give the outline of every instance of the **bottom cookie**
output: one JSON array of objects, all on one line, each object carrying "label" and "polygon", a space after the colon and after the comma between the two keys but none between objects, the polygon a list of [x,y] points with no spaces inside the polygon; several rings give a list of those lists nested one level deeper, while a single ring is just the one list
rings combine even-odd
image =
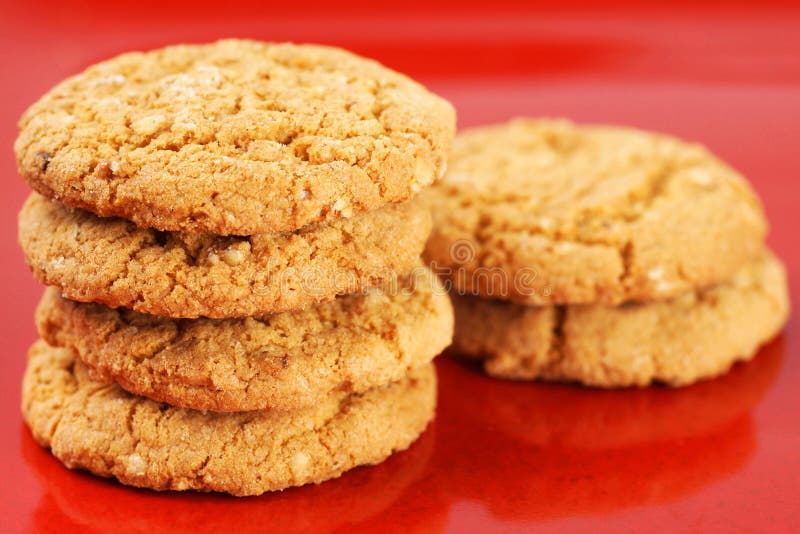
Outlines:
[{"label": "bottom cookie", "polygon": [[704,290],[688,293],[669,301],[622,305],[618,307],[591,305],[552,307],[535,307],[468,296],[453,296],[456,324],[452,353],[482,359],[487,374],[500,378],[572,381],[599,387],[645,386],[653,382],[679,386],[724,373],[737,361],[751,359],[761,344],[776,335],[786,321],[789,307],[785,270],[779,260],[766,251],[761,258],[744,268],[729,282]]},{"label": "bottom cookie", "polygon": [[31,348],[23,385],[22,413],[36,440],[70,468],[82,468],[101,476],[114,477],[124,484],[160,490],[182,490],[219,491],[241,496],[252,495],[332,479],[359,465],[376,464],[413,443],[433,418],[436,400],[436,378],[434,365],[428,364],[416,370],[400,381],[359,394],[335,394],[307,410],[292,412],[257,411],[232,413],[216,413],[177,408],[127,393],[117,386],[92,382],[85,367],[70,350],[54,348],[39,340]]}]

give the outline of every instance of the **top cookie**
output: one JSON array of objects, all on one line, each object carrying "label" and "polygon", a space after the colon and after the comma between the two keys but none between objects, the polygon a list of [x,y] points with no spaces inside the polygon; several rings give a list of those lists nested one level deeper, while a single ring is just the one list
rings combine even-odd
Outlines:
[{"label": "top cookie", "polygon": [[119,216],[159,230],[241,235],[293,230],[317,221],[330,221],[405,200],[440,177],[456,125],[453,106],[410,79],[373,62],[339,49],[317,46],[226,40],[204,45],[180,45],[145,53],[128,53],[93,66],[58,85],[27,110],[20,120],[15,149],[20,173],[38,191],[69,206],[82,208],[101,216]]},{"label": "top cookie", "polygon": [[727,279],[760,253],[767,226],[758,199],[742,177],[702,147],[659,134],[611,126],[578,126],[566,121],[516,119],[506,124],[473,129],[457,136],[445,179],[423,195],[434,213],[434,231],[425,253],[439,273],[451,279],[458,291],[532,304],[604,303],[615,304],[630,300],[659,300]]}]

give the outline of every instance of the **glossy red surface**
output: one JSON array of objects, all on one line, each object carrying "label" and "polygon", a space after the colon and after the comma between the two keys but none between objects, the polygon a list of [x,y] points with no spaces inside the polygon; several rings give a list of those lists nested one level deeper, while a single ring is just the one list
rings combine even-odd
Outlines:
[{"label": "glossy red surface", "polygon": [[438,418],[415,446],[377,467],[359,469],[329,483],[250,499],[194,494],[160,494],[128,488],[66,469],[33,442],[19,415],[19,386],[26,348],[36,338],[31,314],[42,289],[30,277],[16,245],[15,215],[28,190],[16,174],[11,150],[18,114],[52,84],[92,62],[118,52],[182,41],[203,41],[225,36],[334,43],[376,58],[417,78],[455,103],[462,127],[499,120],[515,115],[566,116],[579,120],[624,123],[668,132],[705,143],[749,177],[764,200],[773,227],[769,242],[788,265],[795,302],[800,281],[797,204],[800,198],[796,159],[800,125],[800,11],[780,4],[680,3],[645,8],[634,2],[614,2],[614,8],[595,9],[591,3],[568,1],[533,8],[526,2],[459,2],[456,7],[416,0],[364,8],[354,1],[343,7],[311,2],[273,6],[252,2],[29,2],[2,5],[0,20],[3,83],[0,104],[0,170],[5,178],[0,202],[2,270],[4,289],[0,334],[6,348],[0,380],[0,456],[4,465],[0,501],[0,531],[216,532],[221,530],[316,531],[352,530],[427,531],[627,530],[800,531],[800,361],[797,319],[751,363],[738,366],[726,377],[679,390],[595,391],[566,386],[488,381],[472,367],[442,358],[439,362],[441,389]]}]

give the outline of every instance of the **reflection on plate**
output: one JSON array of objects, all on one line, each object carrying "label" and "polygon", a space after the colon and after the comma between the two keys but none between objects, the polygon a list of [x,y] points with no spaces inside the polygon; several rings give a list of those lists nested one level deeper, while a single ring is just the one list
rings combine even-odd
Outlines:
[{"label": "reflection on plate", "polygon": [[569,516],[607,513],[631,507],[668,503],[696,492],[744,468],[757,447],[754,420],[750,414],[778,375],[784,355],[782,338],[765,347],[754,361],[738,365],[726,376],[682,389],[657,388],[605,391],[562,385],[500,381],[485,378],[476,367],[443,357],[438,360],[440,387],[438,417],[415,445],[378,466],[355,470],[334,481],[246,499],[198,493],[158,493],[127,488],[116,483],[69,471],[34,443],[26,428],[22,430],[22,454],[44,489],[34,519],[34,529],[50,531],[69,523],[83,533],[88,527],[125,533],[160,530],[200,532],[257,528],[272,532],[290,532],[378,529],[384,532],[433,532],[445,530],[454,509],[465,505],[487,508],[496,519],[536,521]]},{"label": "reflection on plate", "polygon": [[451,473],[445,496],[452,504],[464,500],[477,501],[503,519],[539,519],[611,512],[628,507],[666,503],[695,492],[745,466],[756,448],[754,421],[749,413],[769,388],[780,370],[784,346],[780,339],[764,348],[754,361],[736,366],[727,376],[680,389],[659,388],[601,391],[566,385],[491,381],[484,378],[476,367],[453,360],[442,362],[438,441],[444,444],[461,444],[457,454],[438,447],[432,464]]},{"label": "reflection on plate", "polygon": [[262,531],[328,532],[362,523],[392,507],[408,488],[422,477],[430,460],[435,442],[435,430],[431,426],[410,449],[393,456],[379,466],[359,468],[346,473],[338,479],[321,484],[291,489],[258,497],[236,498],[225,495],[190,492],[157,492],[132,488],[82,472],[69,471],[47,452],[36,444],[27,429],[23,429],[21,443],[22,455],[45,490],[35,513],[33,530],[39,532],[63,531],[63,525],[70,524],[82,531],[87,528],[105,532],[247,532],[256,527]]},{"label": "reflection on plate", "polygon": [[[765,394],[780,371],[784,342],[779,339],[763,348],[757,357],[748,363],[735,365],[730,372],[716,379],[703,381],[684,388],[657,387],[608,390],[569,385],[521,382],[493,382],[483,387],[484,394],[466,396],[460,399],[464,411],[509,435],[531,444],[549,448],[556,447],[597,450],[605,450],[655,441],[677,440],[707,434],[751,410]],[[450,387],[464,387],[455,384]]]}]

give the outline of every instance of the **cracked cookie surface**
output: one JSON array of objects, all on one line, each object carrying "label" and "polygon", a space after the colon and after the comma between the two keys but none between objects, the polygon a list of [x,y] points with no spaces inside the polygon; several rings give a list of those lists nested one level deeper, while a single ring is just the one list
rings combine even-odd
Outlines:
[{"label": "cracked cookie surface", "polygon": [[413,443],[433,417],[436,399],[436,374],[432,364],[425,365],[399,381],[361,394],[334,394],[307,410],[289,413],[265,411],[233,413],[213,413],[176,408],[127,393],[117,386],[93,382],[73,351],[54,348],[39,340],[31,349],[23,386],[22,413],[36,440],[70,468],[82,468],[104,477],[114,477],[125,484],[159,490],[192,490],[225,492],[237,495],[252,495],[335,478],[345,471],[361,465],[376,464]]},{"label": "cracked cookie surface", "polygon": [[417,265],[431,226],[429,212],[416,201],[389,206],[348,219],[314,225],[296,232],[238,237],[168,233],[139,227],[121,218],[98,218],[87,211],[67,208],[34,193],[26,202],[19,216],[19,241],[34,276],[45,284],[57,286],[69,299],[131,308],[144,313],[173,317],[240,317],[291,310],[334,298],[338,294],[357,292],[408,273]]},{"label": "cracked cookie surface", "polygon": [[608,387],[645,386],[653,382],[679,386],[724,373],[737,361],[746,360],[754,356],[759,346],[777,334],[785,323],[789,311],[788,290],[784,266],[771,253],[763,252],[760,257],[742,269],[728,281],[707,289],[689,292],[670,300],[612,307],[600,305],[528,306],[467,296],[454,296],[456,323],[453,350],[455,354],[482,359],[487,374],[501,378],[574,381],[593,386]]},{"label": "cracked cookie surface", "polygon": [[518,119],[505,124],[467,130],[457,136],[445,178],[422,195],[433,211],[434,229],[425,251],[426,259],[449,271],[456,288],[464,292],[532,304],[616,303],[669,298],[696,287],[709,286],[727,279],[760,252],[767,227],[758,199],[742,177],[703,148],[663,135],[612,126],[579,126],[566,121]]},{"label": "cracked cookie surface", "polygon": [[435,274],[421,268],[410,277],[398,280],[396,286],[362,295],[349,295],[299,311],[240,319],[172,319],[142,314],[121,308],[113,309],[100,305],[71,302],[59,296],[56,288],[48,288],[35,314],[40,334],[49,344],[75,350],[96,381],[115,382],[132,393],[186,408],[220,411],[239,411],[260,409],[293,410],[309,407],[335,392],[358,393],[395,381],[430,361],[452,342],[453,314],[450,299]]},{"label": "cracked cookie surface", "polygon": [[440,177],[455,128],[455,114],[451,105],[408,78],[371,61],[342,50],[321,46],[266,43],[242,40],[225,40],[210,44],[173,46],[145,53],[128,53],[97,64],[57,85],[23,114],[15,149],[20,174],[41,194],[101,216],[118,216],[160,230],[239,235],[295,230],[315,222],[336,220],[405,200]]}]

